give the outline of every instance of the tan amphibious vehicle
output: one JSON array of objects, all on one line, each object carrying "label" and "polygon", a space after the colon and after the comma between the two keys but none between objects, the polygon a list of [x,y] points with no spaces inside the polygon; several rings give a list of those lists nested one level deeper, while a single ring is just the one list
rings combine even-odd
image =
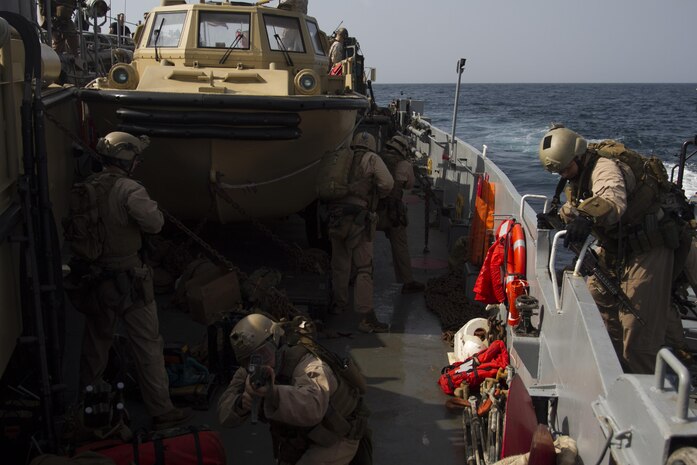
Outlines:
[{"label": "tan amphibious vehicle", "polygon": [[369,106],[369,98],[353,90],[363,85],[363,60],[354,47],[352,56],[344,60],[342,76],[329,76],[328,39],[314,18],[292,8],[275,8],[240,2],[190,3],[174,0],[163,0],[161,6],[152,10],[136,34],[136,48],[132,63],[114,65],[107,77],[97,79],[79,92],[100,135],[116,130],[148,135],[153,140],[139,174],[154,198],[174,214],[185,219],[212,218],[224,223],[259,218],[277,218],[300,211],[316,199],[315,181],[320,160],[349,141],[359,117]]}]

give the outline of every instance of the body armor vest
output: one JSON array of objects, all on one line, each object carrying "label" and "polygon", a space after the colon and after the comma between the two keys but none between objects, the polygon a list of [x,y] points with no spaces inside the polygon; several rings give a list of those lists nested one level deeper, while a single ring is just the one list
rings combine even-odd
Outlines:
[{"label": "body armor vest", "polygon": [[110,199],[114,186],[118,180],[125,177],[124,175],[108,172],[95,174],[90,180],[102,186],[104,194],[98,196],[97,201],[98,212],[105,229],[105,236],[104,240],[102,258],[108,260],[123,258],[135,255],[140,249],[142,245],[141,231],[138,225],[129,220],[125,225],[117,221],[118,216],[112,210],[110,203]]},{"label": "body armor vest", "polygon": [[387,167],[390,173],[395,179],[394,187],[388,196],[401,200],[403,195],[403,190],[402,186],[398,184],[395,177],[397,165],[402,161],[404,161],[404,157],[396,151],[389,149],[387,149],[380,153],[380,156]]},{"label": "body armor vest", "polygon": [[625,165],[619,165],[622,171],[630,170],[637,182],[632,190],[627,189],[627,207],[619,222],[611,227],[594,227],[593,231],[601,246],[614,253],[627,251],[642,252],[654,247],[664,245],[670,248],[677,248],[678,227],[673,220],[662,213],[660,197],[668,182],[662,162],[655,157],[649,158],[627,149],[623,145],[613,141],[604,141],[597,144],[589,144],[588,151],[582,162],[581,172],[577,179],[571,183],[569,191],[571,204],[577,208],[582,201],[592,198],[591,176],[599,158],[606,158]]},{"label": "body armor vest", "polygon": [[374,211],[375,209],[376,202],[375,198],[376,196],[372,177],[363,175],[359,170],[367,151],[360,149],[354,150],[354,155],[348,177],[349,192],[348,197],[355,197],[366,203],[369,210]]},{"label": "body armor vest", "polygon": [[330,357],[325,353],[326,349],[317,350],[319,347],[311,347],[300,342],[286,350],[283,356],[283,364],[275,379],[276,384],[283,385],[290,385],[293,380],[293,373],[300,362],[306,355],[311,354],[328,364],[332,370],[337,381],[337,388],[330,398],[329,405],[324,417],[318,425],[305,428],[274,421],[270,421],[271,432],[277,457],[281,462],[294,463],[299,459],[312,442],[324,447],[330,447],[343,438],[352,439],[361,439],[367,427],[367,412],[363,406],[361,387],[353,385],[358,383],[349,382],[334,357]]}]

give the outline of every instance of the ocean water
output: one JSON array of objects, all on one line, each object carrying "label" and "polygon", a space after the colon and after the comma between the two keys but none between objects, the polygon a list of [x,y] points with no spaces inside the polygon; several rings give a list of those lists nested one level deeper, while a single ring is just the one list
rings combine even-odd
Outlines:
[{"label": "ocean water", "polygon": [[[540,140],[552,122],[562,123],[592,141],[615,139],[644,154],[653,154],[661,158],[669,171],[676,164],[683,141],[697,136],[697,89],[695,84],[461,84],[456,132],[457,137],[482,151],[482,145],[487,145],[487,154],[509,177],[520,193],[552,194],[559,177],[543,171],[537,153]],[[375,98],[381,106],[397,98],[410,98],[425,101],[425,116],[430,118],[433,124],[449,133],[451,129],[456,85],[450,84],[374,84]],[[697,154],[687,163],[683,186],[688,197],[697,192]],[[688,154],[696,150],[696,146],[690,146]]]}]

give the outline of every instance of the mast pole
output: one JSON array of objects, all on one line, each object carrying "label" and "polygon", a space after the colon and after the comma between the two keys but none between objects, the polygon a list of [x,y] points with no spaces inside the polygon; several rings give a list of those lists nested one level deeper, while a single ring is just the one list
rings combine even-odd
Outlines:
[{"label": "mast pole", "polygon": [[465,66],[466,60],[465,58],[460,58],[457,63],[456,67],[456,71],[458,74],[458,78],[456,88],[451,132],[449,144],[446,144],[443,156],[443,161],[442,178],[445,178],[448,164],[450,159],[450,154],[455,155],[455,136],[457,120],[457,116],[459,105],[459,97],[460,93],[461,77]]}]

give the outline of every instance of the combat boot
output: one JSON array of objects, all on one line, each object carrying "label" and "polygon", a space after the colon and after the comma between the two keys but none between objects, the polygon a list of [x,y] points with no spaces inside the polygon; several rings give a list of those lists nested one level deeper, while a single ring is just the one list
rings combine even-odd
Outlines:
[{"label": "combat boot", "polygon": [[389,325],[385,323],[380,322],[377,318],[375,313],[372,309],[370,312],[365,314],[361,320],[358,325],[358,330],[362,332],[369,333],[385,333],[389,331]]},{"label": "combat boot", "polygon": [[154,417],[153,418],[153,430],[161,430],[171,428],[186,422],[192,417],[192,411],[188,408],[178,409],[180,408],[174,408],[167,413]]}]

